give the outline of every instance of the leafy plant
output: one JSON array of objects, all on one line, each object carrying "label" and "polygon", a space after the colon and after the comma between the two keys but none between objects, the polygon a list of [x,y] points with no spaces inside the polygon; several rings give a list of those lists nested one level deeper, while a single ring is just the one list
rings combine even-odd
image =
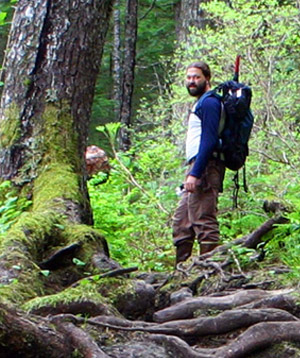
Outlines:
[{"label": "leafy plant", "polygon": [[176,196],[175,189],[178,183],[169,173],[180,166],[180,159],[174,158],[175,146],[168,140],[157,137],[157,142],[150,138],[145,138],[145,133],[142,134],[144,141],[137,141],[137,145],[132,147],[129,153],[117,153],[114,146],[114,140],[117,134],[117,125],[113,124],[99,129],[108,136],[115,156],[111,162],[112,168],[109,179],[106,183],[100,186],[97,185],[98,179],[96,175],[89,183],[89,189],[94,215],[95,225],[102,230],[108,240],[113,257],[125,265],[137,265],[146,270],[150,269],[161,270],[169,266],[173,259],[173,252],[170,227],[170,221]]},{"label": "leafy plant", "polygon": [[[298,27],[298,9],[296,3],[271,0],[258,1],[234,0],[229,3],[217,0],[200,4],[212,26],[200,29],[191,29],[189,40],[178,50],[172,66],[161,63],[169,77],[174,78],[170,92],[164,92],[153,104],[145,100],[141,102],[132,138],[134,144],[128,153],[118,153],[115,148],[116,128],[102,127],[101,132],[106,134],[112,148],[112,170],[108,183],[97,187],[97,176],[91,180],[89,187],[96,223],[108,239],[113,257],[125,265],[138,264],[141,268],[158,270],[172,267],[173,261],[173,251],[171,233],[171,218],[178,199],[175,194],[175,188],[182,182],[184,155],[183,151],[187,112],[190,100],[182,83],[184,66],[192,61],[202,59],[210,64],[213,72],[213,85],[232,78],[232,65],[237,54],[242,54],[241,80],[251,84],[254,93],[252,107],[255,117],[255,124],[250,144],[250,155],[247,162],[248,192],[239,191],[238,208],[232,209],[233,172],[227,171],[224,183],[224,191],[219,200],[219,219],[222,240],[227,241],[245,235],[254,230],[269,217],[262,209],[264,200],[275,200],[281,202],[292,213],[299,212],[300,201],[299,194],[299,103],[297,90],[300,81],[298,48],[300,43]],[[293,243],[280,254],[274,245],[268,244],[269,256],[280,257],[287,264],[288,257],[294,257],[289,262],[295,269],[297,254],[291,255],[289,249],[296,245],[296,239],[299,231],[290,228],[278,226],[278,237],[292,237],[289,242]],[[176,67],[180,69],[175,76],[169,72]],[[244,253],[236,253],[242,257]]]},{"label": "leafy plant", "polygon": [[18,198],[15,194],[10,182],[6,181],[0,184],[0,235],[6,232],[17,219],[19,215],[31,205],[31,201],[24,198]]}]

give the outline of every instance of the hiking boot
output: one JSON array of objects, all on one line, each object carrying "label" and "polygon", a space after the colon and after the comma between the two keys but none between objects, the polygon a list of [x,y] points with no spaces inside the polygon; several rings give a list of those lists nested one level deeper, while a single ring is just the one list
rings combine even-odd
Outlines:
[{"label": "hiking boot", "polygon": [[175,267],[180,262],[185,261],[190,257],[192,253],[193,243],[191,242],[183,242],[177,245],[176,246],[176,258]]}]

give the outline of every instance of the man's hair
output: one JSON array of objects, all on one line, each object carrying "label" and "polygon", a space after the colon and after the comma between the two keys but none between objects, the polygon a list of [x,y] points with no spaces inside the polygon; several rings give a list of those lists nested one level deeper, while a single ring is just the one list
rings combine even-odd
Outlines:
[{"label": "man's hair", "polygon": [[194,62],[187,66],[187,69],[193,68],[197,68],[202,70],[204,76],[210,81],[211,77],[211,72],[209,67],[205,62],[201,61],[196,61],[198,62]]}]

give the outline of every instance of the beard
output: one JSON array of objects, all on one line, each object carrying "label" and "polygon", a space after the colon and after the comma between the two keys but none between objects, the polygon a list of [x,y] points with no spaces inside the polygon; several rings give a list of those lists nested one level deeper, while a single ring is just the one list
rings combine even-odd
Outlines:
[{"label": "beard", "polygon": [[206,86],[206,82],[204,79],[204,81],[200,83],[197,86],[195,83],[191,83],[187,85],[186,86],[188,91],[191,96],[200,97],[205,93]]}]

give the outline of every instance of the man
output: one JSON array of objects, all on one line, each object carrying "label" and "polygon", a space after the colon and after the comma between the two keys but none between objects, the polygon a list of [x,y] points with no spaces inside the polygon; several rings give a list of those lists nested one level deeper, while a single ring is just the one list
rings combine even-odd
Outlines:
[{"label": "man", "polygon": [[189,117],[186,145],[186,153],[188,168],[186,174],[182,196],[173,218],[173,234],[174,244],[176,248],[176,265],[180,262],[185,260],[191,255],[193,246],[194,239],[196,238],[200,245],[200,255],[212,250],[218,245],[219,237],[219,229],[216,216],[217,212],[217,205],[218,193],[222,190],[222,186],[225,170],[225,166],[219,159],[216,151],[219,141],[218,133],[221,116],[221,104],[220,100],[211,90],[210,84],[211,74],[209,67],[206,63],[201,61],[192,63],[187,67],[186,76],[186,86],[190,95],[197,98]]}]

